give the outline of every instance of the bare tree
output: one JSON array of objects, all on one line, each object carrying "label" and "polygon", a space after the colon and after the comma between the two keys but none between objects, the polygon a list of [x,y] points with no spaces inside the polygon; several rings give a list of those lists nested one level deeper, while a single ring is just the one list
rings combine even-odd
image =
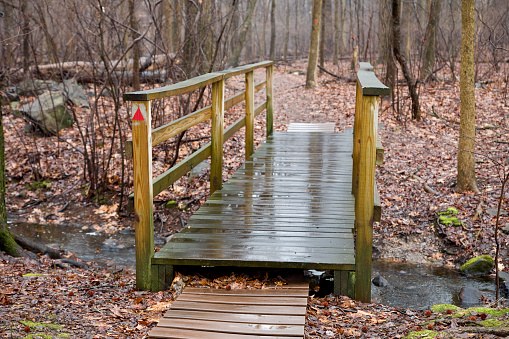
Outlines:
[{"label": "bare tree", "polygon": [[474,84],[475,68],[474,62],[475,32],[475,0],[462,0],[462,28],[460,78],[460,107],[461,115],[458,147],[457,176],[457,188],[461,191],[471,191],[478,192],[475,171],[475,160],[474,156],[475,144],[475,88]]},{"label": "bare tree", "polygon": [[392,0],[393,40],[393,49],[395,58],[397,59],[402,68],[404,76],[406,80],[409,90],[412,101],[412,118],[416,120],[420,120],[421,116],[420,112],[419,99],[417,92],[417,81],[414,80],[410,71],[407,61],[401,51],[401,43],[400,12],[400,8],[401,0]]},{"label": "bare tree", "polygon": [[313,0],[312,15],[312,25],[310,43],[308,58],[308,63],[306,81],[306,88],[312,88],[316,86],[316,71],[318,60],[318,53],[320,37],[321,16],[322,4],[322,0]]}]

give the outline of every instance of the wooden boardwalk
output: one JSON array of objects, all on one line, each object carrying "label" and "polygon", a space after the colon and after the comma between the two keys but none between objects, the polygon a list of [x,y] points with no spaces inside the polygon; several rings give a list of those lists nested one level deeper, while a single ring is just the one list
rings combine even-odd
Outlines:
[{"label": "wooden boardwalk", "polygon": [[252,339],[256,338],[287,339],[303,338],[308,292],[308,286],[304,284],[295,284],[279,289],[229,290],[221,289],[199,288],[186,288],[159,322],[158,326],[150,331],[149,338],[223,339]]},{"label": "wooden boardwalk", "polygon": [[355,256],[353,232],[355,214],[352,187],[352,133],[302,132],[295,133],[279,132],[268,138],[222,188],[214,193],[190,219],[186,228],[172,238],[159,252],[155,253],[152,264],[160,265],[159,275],[167,274],[163,265],[259,267],[315,269],[328,269],[338,271],[355,271]]}]

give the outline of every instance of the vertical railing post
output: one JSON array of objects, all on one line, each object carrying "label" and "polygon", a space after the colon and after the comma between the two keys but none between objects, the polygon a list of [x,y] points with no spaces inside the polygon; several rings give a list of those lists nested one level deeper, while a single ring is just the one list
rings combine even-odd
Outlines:
[{"label": "vertical railing post", "polygon": [[365,302],[370,302],[371,298],[371,278],[373,223],[374,207],[374,194],[377,132],[379,96],[375,95],[371,96],[363,95],[360,110],[359,146],[358,175],[358,186],[355,201],[356,237],[356,276],[355,299]]},{"label": "vertical railing post", "polygon": [[267,104],[266,107],[266,135],[267,137],[273,134],[273,64],[272,64],[266,68],[266,92],[267,96],[266,100]]},{"label": "vertical railing post", "polygon": [[352,156],[353,160],[352,179],[352,194],[356,197],[358,187],[359,169],[359,163],[360,141],[360,130],[362,122],[360,118],[361,114],[362,101],[363,97],[362,92],[362,88],[358,80],[356,86],[356,95],[355,114],[354,118],[353,141],[353,151]]},{"label": "vertical railing post", "polygon": [[248,160],[254,152],[254,101],[254,71],[251,71],[245,74],[246,87],[245,94],[246,121],[245,124],[245,159]]},{"label": "vertical railing post", "polygon": [[154,251],[153,214],[152,163],[151,118],[151,108],[150,101],[134,101],[132,104],[132,131],[133,153],[134,189],[135,231],[136,271],[136,285],[139,290],[149,290],[151,286],[151,261]]},{"label": "vertical railing post", "polygon": [[216,190],[220,190],[222,186],[223,149],[224,118],[224,78],[212,84],[211,125],[211,160],[210,183],[210,194],[212,195]]}]

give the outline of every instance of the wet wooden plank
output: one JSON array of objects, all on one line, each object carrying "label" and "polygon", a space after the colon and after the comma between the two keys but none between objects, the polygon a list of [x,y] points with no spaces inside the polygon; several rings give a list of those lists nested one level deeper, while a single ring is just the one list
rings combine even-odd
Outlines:
[{"label": "wet wooden plank", "polygon": [[335,125],[334,123],[290,123],[287,132],[294,133],[313,132],[330,133],[334,133]]},{"label": "wet wooden plank", "polygon": [[158,264],[263,267],[314,268],[321,269],[354,269],[354,244],[352,231],[354,224],[354,198],[351,194],[352,134],[312,133],[276,133],[266,141],[223,187],[219,190],[193,215],[184,231],[176,235],[153,257],[153,262]]},{"label": "wet wooden plank", "polygon": [[305,321],[305,316],[295,316],[275,317],[270,315],[248,314],[236,314],[228,313],[208,312],[198,311],[178,310],[180,311],[167,312],[164,316],[164,318],[171,319],[185,319],[208,320],[220,322],[225,321],[229,321],[237,323],[270,324],[293,325],[302,325]]},{"label": "wet wooden plank", "polygon": [[303,336],[297,336],[293,337],[285,336],[274,336],[244,335],[224,333],[221,333],[209,331],[189,330],[185,329],[172,329],[161,327],[157,327],[151,330],[149,338],[156,338],[179,339],[292,339],[303,338]]}]

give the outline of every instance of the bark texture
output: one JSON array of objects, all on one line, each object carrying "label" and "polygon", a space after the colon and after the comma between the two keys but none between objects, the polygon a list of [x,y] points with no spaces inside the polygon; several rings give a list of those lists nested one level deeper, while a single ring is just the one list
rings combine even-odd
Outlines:
[{"label": "bark texture", "polygon": [[306,82],[306,88],[312,88],[316,86],[316,70],[318,61],[318,57],[320,37],[321,14],[322,6],[322,0],[313,0],[312,15],[312,24],[310,44],[309,52],[308,57],[308,62]]},{"label": "bark texture", "polygon": [[6,197],[6,183],[5,160],[5,143],[2,119],[2,115],[0,111],[0,251],[3,251],[12,256],[20,257],[21,256],[25,256],[24,252],[21,247],[17,244],[12,235],[7,227]]},{"label": "bark texture", "polygon": [[436,31],[439,23],[441,6],[441,0],[431,0],[429,12],[429,17],[425,35],[424,47],[423,64],[421,72],[421,81],[426,81],[433,73],[435,62]]},{"label": "bark texture", "polygon": [[460,121],[460,132],[458,145],[457,180],[457,187],[459,191],[471,191],[478,192],[475,173],[475,161],[474,157],[475,143],[475,89],[474,85],[475,67],[474,61],[475,21],[475,0],[462,0],[462,29],[461,52],[460,79],[460,110],[461,114]]},{"label": "bark texture", "polygon": [[392,0],[393,7],[392,8],[393,30],[393,48],[394,56],[401,66],[403,73],[409,89],[410,95],[412,102],[412,118],[419,121],[421,117],[420,110],[419,100],[417,92],[417,82],[413,78],[410,72],[407,61],[404,55],[402,55],[401,49],[400,8],[401,4],[401,0]]},{"label": "bark texture", "polygon": [[276,6],[276,0],[272,0],[271,9],[271,30],[270,51],[270,60],[275,60],[275,51],[276,31],[276,20],[275,16]]}]

